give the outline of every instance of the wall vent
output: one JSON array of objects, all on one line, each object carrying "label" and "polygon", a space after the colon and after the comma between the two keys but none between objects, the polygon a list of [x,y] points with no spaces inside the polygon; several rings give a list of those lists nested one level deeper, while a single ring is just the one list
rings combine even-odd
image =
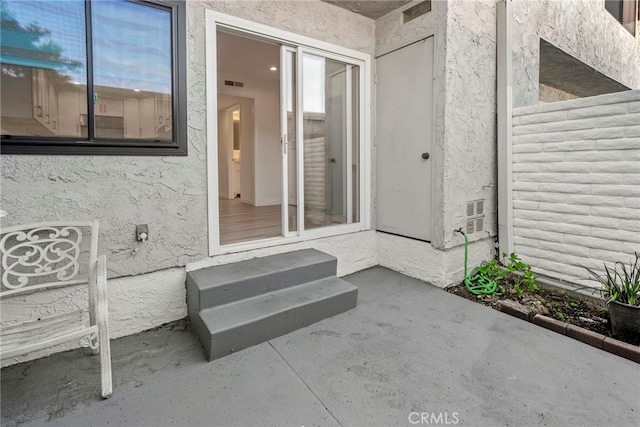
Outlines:
[{"label": "wall vent", "polygon": [[469,201],[467,204],[467,212],[466,233],[469,234],[483,230],[484,222],[484,200],[476,200],[474,201]]},{"label": "wall vent", "polygon": [[403,23],[406,23],[419,17],[431,11],[431,0],[427,0],[417,4],[414,6],[402,12]]}]

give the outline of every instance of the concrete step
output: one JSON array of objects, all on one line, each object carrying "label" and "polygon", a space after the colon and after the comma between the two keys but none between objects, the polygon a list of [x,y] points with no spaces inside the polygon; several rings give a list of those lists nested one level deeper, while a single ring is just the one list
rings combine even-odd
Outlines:
[{"label": "concrete step", "polygon": [[210,360],[212,360],[283,335],[321,320],[344,312],[356,306],[358,289],[350,283],[336,277],[330,277],[268,293],[199,311],[197,319],[192,319],[192,327],[199,337]]},{"label": "concrete step", "polygon": [[210,267],[193,271],[187,273],[187,296],[189,308],[198,311],[242,300],[308,282],[336,275],[337,261],[335,257],[313,249],[307,249],[224,265]]}]

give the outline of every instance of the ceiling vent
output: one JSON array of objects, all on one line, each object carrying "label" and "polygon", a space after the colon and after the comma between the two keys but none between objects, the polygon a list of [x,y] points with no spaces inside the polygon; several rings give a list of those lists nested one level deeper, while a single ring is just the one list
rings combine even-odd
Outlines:
[{"label": "ceiling vent", "polygon": [[244,87],[244,83],[242,82],[227,80],[225,80],[224,83],[226,86],[243,87]]}]

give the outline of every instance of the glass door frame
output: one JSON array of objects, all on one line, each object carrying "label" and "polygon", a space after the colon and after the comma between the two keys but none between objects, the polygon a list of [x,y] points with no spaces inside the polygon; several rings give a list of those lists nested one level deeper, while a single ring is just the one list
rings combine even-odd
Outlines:
[{"label": "glass door frame", "polygon": [[[206,27],[205,34],[206,38],[207,148],[207,162],[209,242],[209,256],[238,252],[339,235],[370,229],[371,215],[371,92],[372,59],[371,55],[290,32],[206,9],[205,14]],[[296,146],[297,160],[296,164],[297,192],[297,231],[288,230],[288,168],[286,154],[286,115],[285,80],[281,79],[281,109],[280,113],[282,174],[282,237],[231,244],[220,246],[220,239],[217,164],[217,91],[218,77],[216,51],[216,33],[218,29],[275,42],[281,45],[281,78],[286,68],[286,51],[296,53],[296,87],[303,87],[302,58],[304,53],[315,55],[360,67],[358,91],[359,97],[358,123],[359,127],[358,165],[359,221],[353,222],[352,193],[353,189],[351,167],[347,167],[347,211],[347,223],[304,230],[304,164],[302,90],[296,90]],[[349,149],[346,154],[351,164],[353,150]],[[353,129],[347,129],[350,141]],[[351,81],[351,72],[347,78]]]}]

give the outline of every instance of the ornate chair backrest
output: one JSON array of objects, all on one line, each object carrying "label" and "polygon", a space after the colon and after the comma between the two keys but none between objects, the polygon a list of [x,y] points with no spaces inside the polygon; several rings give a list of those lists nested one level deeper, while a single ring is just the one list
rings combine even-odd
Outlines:
[{"label": "ornate chair backrest", "polygon": [[39,223],[3,228],[0,232],[0,252],[2,263],[0,297],[31,292],[41,289],[67,286],[86,282],[93,283],[96,268],[98,236],[98,220],[83,222],[59,222]]}]

